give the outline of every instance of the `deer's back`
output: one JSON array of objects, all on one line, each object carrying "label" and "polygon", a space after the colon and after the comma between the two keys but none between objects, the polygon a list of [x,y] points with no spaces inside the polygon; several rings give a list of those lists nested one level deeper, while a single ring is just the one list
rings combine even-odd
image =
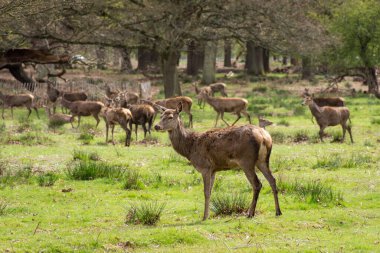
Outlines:
[{"label": "deer's back", "polygon": [[[209,161],[209,165],[222,170],[234,167],[241,163],[243,161],[252,162],[252,161],[256,162],[258,159],[266,159],[269,150],[272,146],[272,140],[268,132],[261,128],[251,125],[242,126],[236,127],[235,126],[222,129],[216,129],[208,131],[199,135],[194,144],[197,149],[191,160],[201,163],[202,162]],[[265,151],[261,153],[261,149]],[[260,158],[259,155],[264,156]]]},{"label": "deer's back", "polygon": [[32,103],[34,99],[34,96],[30,94],[20,94],[16,95],[6,95],[5,99],[5,103],[9,105],[10,106],[20,106],[27,105]]},{"label": "deer's back", "polygon": [[342,123],[347,121],[350,115],[349,109],[346,107],[336,107],[326,106],[321,108],[322,112],[321,116],[320,117],[316,117],[318,123],[324,125],[330,126],[334,126]]},{"label": "deer's back", "polygon": [[344,100],[343,98],[337,97],[333,97],[329,98],[315,98],[313,99],[316,104],[321,107],[327,106],[336,107],[343,107],[345,105]]}]

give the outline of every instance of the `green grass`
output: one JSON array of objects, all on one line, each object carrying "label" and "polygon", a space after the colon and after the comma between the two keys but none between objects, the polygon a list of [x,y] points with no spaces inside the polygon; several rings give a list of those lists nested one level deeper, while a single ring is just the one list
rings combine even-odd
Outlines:
[{"label": "green grass", "polygon": [[[249,219],[240,214],[229,214],[217,215],[217,209],[212,208],[209,220],[202,222],[204,201],[202,177],[187,160],[176,153],[171,146],[167,133],[152,131],[152,138],[145,142],[132,141],[130,148],[124,147],[123,142],[112,145],[105,145],[105,126],[103,119],[96,129],[93,117],[83,117],[79,130],[67,124],[55,131],[49,130],[46,115],[40,111],[40,121],[33,112],[30,119],[24,122],[26,112],[23,108],[15,109],[15,120],[11,120],[9,110],[6,110],[6,120],[0,122],[0,201],[5,205],[4,214],[0,216],[0,252],[122,252],[126,251],[145,252],[262,252],[339,252],[376,252],[379,245],[380,208],[379,179],[380,157],[380,135],[377,123],[371,119],[379,119],[380,101],[365,96],[345,97],[353,123],[352,130],[355,143],[351,144],[347,135],[344,143],[331,141],[342,132],[340,126],[326,128],[325,143],[321,143],[318,136],[319,126],[311,121],[309,108],[300,106],[301,100],[292,84],[278,75],[276,82],[257,80],[255,84],[239,85],[227,82],[229,95],[245,96],[249,103],[249,111],[256,124],[258,115],[263,115],[277,125],[267,127],[274,140],[270,163],[273,174],[278,183],[280,204],[283,215],[276,218],[272,190],[264,176],[258,170],[257,175],[263,186],[258,201],[255,218]],[[221,200],[218,210],[226,209],[227,204],[235,202],[227,198],[245,198],[248,204],[238,205],[247,208],[252,198],[252,189],[242,171],[220,171],[216,175],[211,201]],[[194,131],[201,132],[213,127],[216,114],[207,104],[204,111],[193,105]],[[126,224],[126,217],[131,207],[137,208],[148,203],[157,203],[156,208],[145,208],[139,222],[136,217]],[[8,142],[28,133],[43,141]],[[165,207],[154,226],[145,225],[141,220],[152,221],[163,202]],[[115,140],[124,140],[125,132],[117,125],[115,131]],[[190,84],[185,84],[182,89],[196,101]],[[226,121],[232,123],[237,116],[225,113]],[[79,136],[87,133],[92,136],[89,142]],[[39,187],[39,176],[44,185],[53,183],[50,187]],[[58,180],[49,180],[48,173],[56,175]],[[236,125],[247,124],[246,119],[241,119]],[[309,139],[297,142],[293,141],[305,136]],[[218,127],[224,127],[224,123],[219,122]],[[141,127],[138,134],[142,136]]]},{"label": "green grass", "polygon": [[147,202],[137,203],[132,206],[129,207],[128,210],[126,217],[126,223],[139,224],[148,225],[152,225],[150,226],[157,224],[157,222],[159,222],[161,216],[165,208],[166,203],[161,203],[154,201],[149,201]]},{"label": "green grass", "polygon": [[249,204],[247,196],[239,193],[232,193],[227,194],[217,194],[212,198],[211,203],[211,209],[215,214],[216,215],[222,215],[241,214],[247,211],[249,207]]}]

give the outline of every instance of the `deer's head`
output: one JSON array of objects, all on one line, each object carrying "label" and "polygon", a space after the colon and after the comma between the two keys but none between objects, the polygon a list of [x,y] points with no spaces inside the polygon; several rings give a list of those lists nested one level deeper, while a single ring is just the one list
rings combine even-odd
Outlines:
[{"label": "deer's head", "polygon": [[182,104],[181,102],[177,105],[177,109],[168,109],[161,107],[162,112],[161,116],[160,121],[154,128],[158,131],[169,131],[173,130],[178,127],[179,123],[180,125],[180,120],[179,115],[182,110]]}]

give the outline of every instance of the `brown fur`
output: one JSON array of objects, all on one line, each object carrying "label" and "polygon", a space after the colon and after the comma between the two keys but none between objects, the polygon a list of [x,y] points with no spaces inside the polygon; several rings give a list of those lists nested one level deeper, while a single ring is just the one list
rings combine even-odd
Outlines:
[{"label": "brown fur", "polygon": [[228,96],[225,90],[227,86],[225,83],[213,83],[215,84],[210,84],[209,87],[210,87],[212,92],[211,95],[214,96],[214,93],[219,92],[223,95],[221,96],[227,97],[228,97]]},{"label": "brown fur", "polygon": [[192,99],[189,97],[183,96],[179,96],[177,97],[169,98],[161,100],[156,100],[154,103],[160,106],[164,107],[168,109],[176,109],[177,105],[180,103],[182,103],[182,107],[184,112],[189,115],[189,126],[192,127],[193,127],[193,122],[192,120],[193,116],[191,112],[192,103]]},{"label": "brown fur", "polygon": [[[200,93],[207,93],[208,95],[213,96],[213,93],[211,87],[208,86],[199,88],[198,87],[196,84],[191,84],[193,85],[195,89],[195,93],[198,95]],[[200,108],[204,108],[205,104],[205,100],[202,97],[198,96],[198,102],[197,100],[198,105]]]},{"label": "brown fur", "polygon": [[113,145],[115,145],[114,140],[114,128],[116,124],[118,124],[124,129],[126,133],[125,146],[129,146],[130,145],[131,133],[131,129],[127,127],[130,123],[132,119],[132,114],[130,110],[129,109],[121,108],[109,108],[109,107],[103,109],[102,114],[106,124],[106,143],[108,143],[108,139],[109,127],[111,127],[112,141]]},{"label": "brown fur", "polygon": [[119,101],[120,101],[120,106],[125,106],[127,104],[138,104],[140,100],[140,98],[138,94],[134,92],[121,92],[115,99]]},{"label": "brown fur", "polygon": [[266,125],[267,126],[273,125],[273,122],[270,121],[265,119],[261,116],[258,116],[259,123],[259,127],[260,127],[264,129],[265,129]]},{"label": "brown fur", "polygon": [[239,98],[214,98],[205,93],[200,93],[199,96],[205,99],[205,101],[213,107],[213,108],[217,113],[217,115],[215,123],[215,128],[217,125],[217,123],[220,115],[223,122],[228,126],[230,125],[224,120],[224,113],[227,112],[235,113],[237,115],[237,119],[235,121],[232,125],[233,125],[241,118],[241,114],[245,115],[251,124],[251,121],[250,116],[247,111],[248,103],[249,102],[245,99]]},{"label": "brown fur", "polygon": [[281,215],[278,199],[276,182],[269,168],[269,161],[272,144],[271,136],[263,129],[256,126],[250,125],[211,130],[203,133],[196,133],[187,131],[183,126],[179,116],[182,108],[180,103],[176,110],[168,109],[162,114],[160,122],[154,128],[159,131],[168,131],[173,148],[181,155],[187,158],[198,171],[202,174],[204,185],[205,206],[203,220],[207,219],[209,215],[209,204],[216,171],[227,170],[241,168],[245,173],[254,191],[253,198],[248,214],[249,217],[254,216],[257,201],[262,185],[257,176],[255,170],[256,165],[270,183],[274,195],[276,210],[276,215]]},{"label": "brown fur", "polygon": [[[72,116],[72,121],[74,120],[75,116],[78,116],[78,127],[80,126],[80,122],[81,116],[93,116],[97,122],[96,127],[97,127],[100,121],[99,117],[100,111],[105,107],[103,103],[96,101],[78,101],[72,102],[68,101],[64,98],[63,97],[61,102],[63,106],[69,109]],[[73,128],[73,125],[71,121],[72,126]]]},{"label": "brown fur", "polygon": [[350,117],[350,113],[348,107],[331,107],[329,106],[319,107],[311,97],[305,97],[304,100],[303,105],[308,105],[310,110],[312,114],[315,118],[320,128],[319,135],[322,142],[323,142],[323,136],[324,132],[323,132],[326,127],[331,126],[341,125],[343,130],[343,134],[342,143],[345,138],[346,131],[347,129],[350,135],[351,141],[353,143],[352,133],[351,132],[351,127],[347,123]]},{"label": "brown fur", "polygon": [[106,96],[111,99],[112,99],[116,98],[119,94],[121,92],[116,91],[112,91],[110,87],[107,85],[106,86]]},{"label": "brown fur", "polygon": [[57,113],[55,114],[51,114],[51,111],[49,107],[44,106],[50,123],[59,123],[64,124],[73,122],[72,121],[72,116],[70,115]]},{"label": "brown fur", "polygon": [[[151,134],[151,128],[153,123],[153,119],[155,115],[155,111],[153,107],[147,104],[140,104],[136,105],[127,105],[127,108],[131,111],[132,115],[132,119],[129,123],[129,125],[132,132],[132,124],[135,124],[135,130],[136,142],[137,140],[137,133],[138,125],[141,125],[144,131],[144,137],[145,139],[147,133]],[[148,123],[148,127],[146,127],[146,123]]]},{"label": "brown fur", "polygon": [[38,118],[39,118],[38,110],[34,104],[34,96],[30,94],[7,95],[4,94],[0,91],[0,100],[2,100],[3,104],[2,113],[2,117],[4,120],[4,112],[5,106],[9,106],[11,108],[11,112],[12,118],[13,120],[13,107],[19,107],[23,106],[27,108],[28,112],[28,117],[27,115],[28,119],[31,113],[31,108],[33,108],[34,109],[36,113]]},{"label": "brown fur", "polygon": [[66,100],[70,102],[81,101],[86,101],[88,97],[86,93],[82,92],[66,92],[62,94],[62,97]]}]

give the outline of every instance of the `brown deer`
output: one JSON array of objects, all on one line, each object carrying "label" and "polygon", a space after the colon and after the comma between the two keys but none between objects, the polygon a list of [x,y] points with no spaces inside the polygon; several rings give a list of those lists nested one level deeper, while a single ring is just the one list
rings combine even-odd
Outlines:
[{"label": "brown deer", "polygon": [[127,128],[129,124],[132,119],[132,114],[130,110],[129,109],[121,108],[115,108],[105,107],[102,111],[102,115],[105,121],[106,125],[106,143],[108,143],[108,139],[109,127],[111,127],[112,142],[114,146],[115,145],[114,138],[114,129],[116,124],[118,124],[124,129],[126,133],[125,146],[130,146],[131,133],[131,129]]},{"label": "brown deer", "polygon": [[203,221],[209,217],[209,206],[212,188],[214,183],[215,173],[219,171],[240,168],[244,171],[253,189],[253,197],[251,205],[248,212],[248,217],[254,217],[256,205],[262,185],[255,171],[255,166],[261,171],[271,186],[275,201],[276,215],[278,216],[282,214],[279,205],[276,182],[269,167],[269,163],[272,146],[272,139],[268,132],[258,126],[249,125],[219,129],[215,129],[202,133],[191,132],[185,129],[180,119],[179,115],[182,110],[181,102],[176,109],[167,109],[162,113],[160,122],[154,127],[158,131],[168,131],[170,140],[175,151],[189,160],[196,169],[201,173],[203,178],[205,203]]},{"label": "brown deer", "polygon": [[348,130],[352,144],[354,142],[352,137],[351,128],[347,121],[350,120],[350,110],[346,107],[333,107],[327,106],[321,107],[316,104],[313,98],[306,96],[302,104],[304,105],[308,105],[310,110],[312,114],[315,118],[320,128],[319,135],[322,142],[323,142],[324,129],[329,126],[335,126],[341,124],[343,131],[343,137],[341,141],[342,143],[345,138],[346,130]]},{"label": "brown deer", "polygon": [[182,105],[182,109],[185,113],[189,115],[189,127],[193,127],[193,119],[192,121],[193,116],[191,112],[192,103],[192,99],[189,97],[183,96],[180,96],[176,97],[159,100],[154,101],[154,103],[160,106],[170,109],[176,109],[177,106],[180,102]]},{"label": "brown deer", "polygon": [[258,116],[259,126],[260,127],[264,129],[265,129],[266,126],[274,125],[272,124],[274,123],[270,121],[265,119],[261,116]]},{"label": "brown deer", "polygon": [[[195,92],[197,95],[201,93],[206,93],[210,96],[213,96],[213,92],[211,88],[212,87],[207,86],[199,88],[198,87],[196,83],[191,84],[194,86]],[[197,97],[198,99],[197,103],[200,108],[203,109],[205,106],[205,100],[201,97]]]},{"label": "brown deer", "polygon": [[32,110],[30,109],[32,108],[34,109],[36,113],[38,118],[39,118],[39,114],[37,109],[34,103],[34,96],[30,94],[28,94],[8,95],[4,94],[0,91],[0,101],[1,99],[3,103],[2,110],[2,117],[4,120],[4,112],[5,106],[9,106],[11,108],[11,112],[12,118],[13,120],[13,107],[19,107],[23,106],[27,108],[28,112],[29,112],[27,117],[28,119],[30,115]]},{"label": "brown deer", "polygon": [[235,121],[232,125],[232,126],[241,118],[241,114],[245,115],[249,121],[251,125],[251,121],[249,113],[247,112],[248,102],[246,99],[238,98],[215,98],[211,97],[206,93],[200,93],[198,96],[203,98],[217,113],[217,115],[214,128],[215,126],[216,128],[219,117],[220,115],[222,120],[228,127],[229,125],[224,119],[224,113],[227,112],[235,113],[237,115],[237,119]]},{"label": "brown deer", "polygon": [[214,93],[219,92],[223,95],[221,96],[227,97],[228,97],[228,96],[225,90],[226,90],[227,85],[224,83],[212,83],[214,84],[210,84],[209,87],[211,88],[212,92],[212,96],[214,96]]},{"label": "brown deer", "polygon": [[105,92],[107,97],[111,99],[113,99],[117,97],[119,95],[120,91],[112,91],[109,85],[106,85],[105,88],[106,88],[106,92]]},{"label": "brown deer", "polygon": [[[138,125],[141,125],[144,131],[144,137],[145,139],[147,133],[151,134],[151,128],[153,123],[153,119],[155,115],[155,110],[151,105],[145,104],[136,104],[132,105],[124,105],[131,111],[132,115],[132,119],[129,121],[129,125],[132,132],[132,124],[135,124],[135,130],[136,142],[137,140],[137,135]],[[145,125],[148,124],[148,126]]]},{"label": "brown deer", "polygon": [[[63,106],[69,109],[72,116],[72,121],[73,121],[76,115],[78,118],[78,123],[77,127],[81,126],[80,125],[80,122],[81,116],[93,116],[97,122],[96,127],[98,126],[100,121],[99,116],[101,109],[105,107],[103,103],[96,101],[78,101],[72,102],[68,101],[63,97],[61,101],[62,106]],[[72,128],[73,126],[72,122],[71,121]]]},{"label": "brown deer", "polygon": [[43,106],[45,109],[47,115],[49,119],[49,123],[54,124],[58,124],[62,125],[67,123],[71,123],[72,121],[72,117],[71,115],[56,113],[52,114],[50,109],[48,106],[44,105]]},{"label": "brown deer", "polygon": [[57,112],[56,111],[56,103],[61,94],[61,93],[58,89],[54,88],[50,82],[48,80],[47,87],[47,91],[46,91],[48,99],[53,105],[53,113]]}]

